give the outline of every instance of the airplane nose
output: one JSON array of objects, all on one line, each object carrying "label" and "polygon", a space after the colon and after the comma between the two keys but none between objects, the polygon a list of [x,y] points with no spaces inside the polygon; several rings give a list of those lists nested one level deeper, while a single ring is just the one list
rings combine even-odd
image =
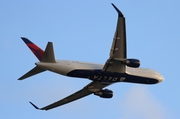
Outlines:
[{"label": "airplane nose", "polygon": [[162,82],[164,79],[164,77],[158,72],[154,70],[153,73],[154,71],[154,75],[155,77],[154,78],[158,80],[158,83]]},{"label": "airplane nose", "polygon": [[158,74],[158,79],[159,83],[163,81],[164,79],[164,77],[160,74]]}]

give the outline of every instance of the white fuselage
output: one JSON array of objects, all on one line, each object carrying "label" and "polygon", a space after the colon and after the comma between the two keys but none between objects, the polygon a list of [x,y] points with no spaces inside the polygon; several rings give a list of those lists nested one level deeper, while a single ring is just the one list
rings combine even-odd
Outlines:
[{"label": "white fuselage", "polygon": [[[83,74],[85,73],[80,73],[83,75],[72,75],[79,72],[76,71],[82,72],[85,71],[91,71],[93,72],[93,74],[91,73],[91,79],[90,77],[90,76],[85,77],[86,78],[90,78],[92,81],[94,79],[98,80],[105,79],[105,78],[109,81],[113,82],[118,82],[117,78],[118,79],[119,77],[119,81],[125,81],[121,79],[127,77],[125,76],[117,75],[117,72],[115,75],[117,76],[113,77],[114,73],[113,71],[111,77],[109,72],[107,76],[104,74],[96,75],[93,71],[99,70],[103,70],[102,69],[104,65],[100,64],[91,63],[85,62],[74,61],[66,60],[57,60],[56,63],[55,63],[37,62],[36,65],[46,70],[47,70],[60,74],[67,76],[77,77],[84,78]],[[157,80],[151,84],[158,83],[164,80],[163,76],[159,73],[153,70],[146,68],[134,68],[126,67],[126,71],[125,74],[129,76],[131,76],[131,78],[135,78],[140,77],[142,81],[144,77],[144,80],[148,80],[150,79]],[[126,81],[128,82],[132,82],[134,81]],[[140,82],[133,82],[135,83],[139,83]],[[144,84],[148,84],[147,82]],[[102,76],[100,76],[100,75],[104,75]],[[72,72],[75,71],[77,72]],[[116,77],[116,81],[115,79]],[[73,73],[70,73],[71,72]]]}]

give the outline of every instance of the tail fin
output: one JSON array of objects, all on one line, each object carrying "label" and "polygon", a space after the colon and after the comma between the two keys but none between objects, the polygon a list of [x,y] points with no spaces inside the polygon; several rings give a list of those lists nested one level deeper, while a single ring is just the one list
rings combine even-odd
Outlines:
[{"label": "tail fin", "polygon": [[[54,54],[53,46],[52,42],[48,42],[47,46],[46,47],[45,51],[44,51],[40,48],[37,46],[32,42],[26,38],[22,37],[21,37],[22,39],[34,54],[39,60],[40,62],[55,63],[56,63],[56,62]],[[35,67],[31,70],[18,79],[18,80],[22,80],[29,77],[45,71],[47,70],[41,68],[37,66]]]},{"label": "tail fin", "polygon": [[53,46],[52,42],[48,42],[47,46],[46,47],[45,51],[44,51],[28,39],[24,37],[21,37],[22,39],[25,43],[30,49],[39,60],[39,61],[44,62],[55,63],[56,62],[55,59],[54,53]]},{"label": "tail fin", "polygon": [[21,37],[21,38],[30,49],[39,60],[40,62],[42,57],[43,57],[44,51],[40,48],[37,46],[32,42],[26,38],[25,37]]}]

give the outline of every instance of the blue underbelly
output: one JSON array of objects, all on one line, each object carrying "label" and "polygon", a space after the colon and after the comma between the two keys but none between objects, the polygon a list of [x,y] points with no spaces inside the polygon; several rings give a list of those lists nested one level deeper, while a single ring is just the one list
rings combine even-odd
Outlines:
[{"label": "blue underbelly", "polygon": [[154,84],[158,83],[158,80],[150,78],[143,77],[130,75],[125,73],[108,72],[102,72],[102,70],[74,70],[70,72],[66,75],[72,77],[84,78],[87,78],[94,81],[108,82],[112,83],[119,82],[128,82],[133,83],[150,84]]}]

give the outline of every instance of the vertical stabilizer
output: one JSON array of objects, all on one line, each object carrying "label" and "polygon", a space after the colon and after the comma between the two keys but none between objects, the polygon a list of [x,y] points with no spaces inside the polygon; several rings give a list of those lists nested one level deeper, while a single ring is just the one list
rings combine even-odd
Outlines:
[{"label": "vertical stabilizer", "polygon": [[28,39],[24,37],[21,37],[21,38],[29,48],[33,53],[39,60],[40,62],[41,60],[41,59],[44,53],[44,51],[32,42]]},{"label": "vertical stabilizer", "polygon": [[46,47],[45,51],[44,51],[31,41],[28,39],[24,37],[21,37],[21,38],[33,53],[39,60],[39,61],[43,62],[56,63],[55,57],[54,54],[53,44],[52,42],[48,42],[47,46]]},{"label": "vertical stabilizer", "polygon": [[[21,37],[21,38],[33,53],[39,60],[41,62],[52,63],[56,63],[55,57],[54,55],[53,44],[52,42],[48,42],[47,46],[46,47],[45,51],[44,51],[28,39],[23,37]],[[18,80],[22,80],[29,77],[45,71],[47,70],[41,68],[37,66],[35,67],[28,72],[18,79]]]}]

